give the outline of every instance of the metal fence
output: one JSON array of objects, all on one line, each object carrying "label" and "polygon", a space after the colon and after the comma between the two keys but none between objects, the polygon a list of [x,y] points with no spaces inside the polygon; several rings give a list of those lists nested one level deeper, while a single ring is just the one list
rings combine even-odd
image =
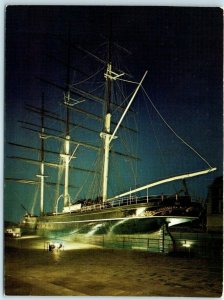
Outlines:
[{"label": "metal fence", "polygon": [[126,249],[139,250],[146,251],[154,253],[158,253],[182,255],[188,257],[196,256],[201,257],[209,257],[218,259],[222,259],[223,255],[223,243],[222,238],[218,238],[194,239],[175,239],[175,242],[168,238],[145,238],[141,237],[121,236],[117,236],[110,237],[105,235],[99,236],[93,236],[82,239],[82,242],[90,243],[96,245],[106,248],[114,249],[112,248]]}]

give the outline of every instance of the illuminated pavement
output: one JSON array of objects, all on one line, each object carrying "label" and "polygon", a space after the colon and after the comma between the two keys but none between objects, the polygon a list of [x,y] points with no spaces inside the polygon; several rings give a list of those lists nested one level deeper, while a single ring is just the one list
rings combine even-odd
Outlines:
[{"label": "illuminated pavement", "polygon": [[89,244],[73,243],[70,241],[65,242],[64,250],[52,251],[47,251],[46,246],[47,240],[34,237],[29,237],[16,240],[8,239],[6,245],[17,246],[17,248],[13,247],[6,247],[5,256],[5,295],[61,295],[124,296],[184,296],[217,297],[221,296],[222,290],[222,265],[205,259],[172,257],[159,254],[151,254],[146,252],[112,249],[105,249]]},{"label": "illuminated pavement", "polygon": [[97,248],[102,248],[100,247],[95,245],[84,243],[75,243],[71,240],[69,238],[57,239],[46,239],[33,235],[34,236],[30,235],[28,236],[24,236],[20,238],[16,239],[7,239],[6,244],[6,246],[14,247],[19,248],[26,249],[47,250],[49,243],[52,242],[63,243],[63,250],[69,251],[68,250],[82,249]]}]

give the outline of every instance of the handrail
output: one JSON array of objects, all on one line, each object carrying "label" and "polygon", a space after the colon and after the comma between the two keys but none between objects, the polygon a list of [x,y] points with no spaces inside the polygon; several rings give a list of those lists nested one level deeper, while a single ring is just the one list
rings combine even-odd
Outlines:
[{"label": "handrail", "polygon": [[108,202],[89,205],[83,206],[81,208],[81,212],[91,211],[95,211],[105,209],[109,209],[114,207],[123,206],[127,206],[135,204],[139,204],[148,203],[146,204],[152,203],[153,205],[153,200],[155,201],[162,200],[164,199],[164,195],[155,195],[157,196],[145,197],[140,197],[134,196],[123,198],[114,199],[113,201]]}]

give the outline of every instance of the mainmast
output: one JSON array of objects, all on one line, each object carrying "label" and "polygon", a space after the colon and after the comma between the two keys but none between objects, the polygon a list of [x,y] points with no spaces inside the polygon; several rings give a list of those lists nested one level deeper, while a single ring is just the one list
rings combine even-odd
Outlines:
[{"label": "mainmast", "polygon": [[45,167],[44,160],[44,141],[45,137],[44,130],[44,94],[42,94],[42,98],[41,113],[41,132],[39,136],[40,136],[41,142],[41,149],[40,154],[41,152],[40,162],[41,160],[40,167],[40,174],[36,175],[36,176],[40,178],[40,214],[43,215],[44,213],[44,178],[46,177],[44,174],[44,165]]}]

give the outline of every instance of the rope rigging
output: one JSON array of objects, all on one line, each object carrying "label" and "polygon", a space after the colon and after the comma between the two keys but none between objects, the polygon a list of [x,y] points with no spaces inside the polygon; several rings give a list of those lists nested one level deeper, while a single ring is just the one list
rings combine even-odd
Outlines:
[{"label": "rope rigging", "polygon": [[89,78],[83,79],[83,80],[76,83],[74,83],[70,86],[73,87],[74,87],[74,86],[82,84],[86,82],[97,75],[98,74],[104,70],[104,66],[103,68],[101,68],[93,74],[88,77]]},{"label": "rope rigging", "polygon": [[[145,101],[145,105],[147,113],[148,113],[150,125],[152,127],[152,131],[160,154],[160,158],[162,163],[163,169],[164,172],[168,174],[168,168],[166,160],[164,155],[164,151],[162,149],[160,142],[158,138],[158,136],[156,132],[156,128],[153,122],[151,112],[150,114],[149,103],[148,101]],[[173,182],[173,187],[176,193],[177,189],[174,183]],[[144,100],[147,100],[145,97],[144,98]]]},{"label": "rope rigging", "polygon": [[208,165],[211,170],[212,168],[212,167],[204,157],[195,149],[188,143],[175,132],[174,130],[168,123],[161,114],[156,107],[149,96],[145,90],[143,86],[141,86],[146,96],[150,102],[152,106],[155,110],[159,116],[165,124],[173,133],[177,138],[189,148],[197,155]]}]

